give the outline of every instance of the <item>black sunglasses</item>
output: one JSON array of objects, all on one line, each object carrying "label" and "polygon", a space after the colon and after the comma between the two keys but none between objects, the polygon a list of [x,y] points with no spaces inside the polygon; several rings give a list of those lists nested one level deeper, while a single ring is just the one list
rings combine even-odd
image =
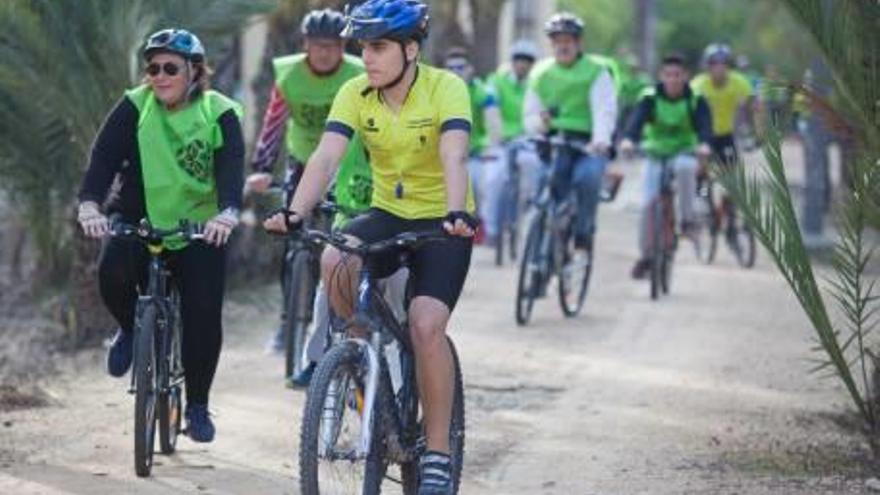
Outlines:
[{"label": "black sunglasses", "polygon": [[163,64],[154,63],[150,63],[146,68],[146,73],[149,75],[154,77],[159,75],[162,71],[169,76],[173,77],[180,73],[182,69],[182,67],[171,62],[167,62]]}]

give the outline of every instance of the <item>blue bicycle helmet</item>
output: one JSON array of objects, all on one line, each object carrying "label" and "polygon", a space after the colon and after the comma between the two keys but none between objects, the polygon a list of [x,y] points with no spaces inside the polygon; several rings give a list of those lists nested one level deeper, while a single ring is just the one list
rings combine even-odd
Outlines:
[{"label": "blue bicycle helmet", "polygon": [[194,63],[203,62],[205,57],[205,50],[203,45],[199,39],[189,31],[182,29],[163,29],[149,36],[143,52],[144,59],[149,59],[153,54],[161,52],[177,54]]},{"label": "blue bicycle helmet", "polygon": [[348,23],[343,33],[343,37],[356,40],[368,40],[389,39],[401,42],[413,40],[420,42],[427,38],[429,17],[427,5],[418,0],[369,0],[354,8],[348,15]]}]

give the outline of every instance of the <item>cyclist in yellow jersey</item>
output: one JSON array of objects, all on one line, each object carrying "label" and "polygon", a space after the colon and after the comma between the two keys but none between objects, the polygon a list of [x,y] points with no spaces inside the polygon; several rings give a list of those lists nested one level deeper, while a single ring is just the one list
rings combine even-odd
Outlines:
[{"label": "cyclist in yellow jersey", "polygon": [[[447,241],[426,244],[415,251],[410,259],[412,295],[408,319],[415,354],[419,394],[423,404],[428,451],[422,456],[419,495],[446,495],[452,490],[449,436],[454,387],[453,358],[445,336],[448,320],[461,292],[469,267],[474,230],[473,201],[468,185],[467,164],[471,115],[467,86],[454,74],[419,63],[421,43],[427,34],[427,5],[417,0],[369,0],[352,10],[344,35],[360,42],[367,74],[351,79],[341,88],[333,104],[324,133],[316,150],[311,156],[287,214],[276,214],[263,224],[269,231],[286,232],[289,225],[296,225],[318,204],[355,132],[362,137],[370,156],[374,185],[371,210],[350,222],[342,231],[352,238],[369,243],[390,238],[403,232],[443,229],[450,235]],[[351,318],[353,295],[361,260],[351,257],[344,259],[336,249],[327,249],[322,260],[322,272],[335,312],[343,318]],[[400,266],[399,256],[390,256],[370,268],[380,277],[390,275]]]},{"label": "cyclist in yellow jersey", "polygon": [[744,75],[732,69],[734,59],[729,46],[721,44],[714,44],[707,47],[703,58],[708,71],[696,77],[691,84],[695,91],[703,96],[707,102],[711,111],[713,136],[711,145],[717,158],[722,164],[731,164],[737,162],[738,156],[734,136],[734,132],[738,115],[743,106],[752,104],[753,94],[752,85]]}]

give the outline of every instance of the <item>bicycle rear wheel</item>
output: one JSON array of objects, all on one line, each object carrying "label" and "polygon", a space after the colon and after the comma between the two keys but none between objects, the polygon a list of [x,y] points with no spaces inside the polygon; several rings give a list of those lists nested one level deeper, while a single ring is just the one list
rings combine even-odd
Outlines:
[{"label": "bicycle rear wheel", "polygon": [[515,314],[518,325],[525,325],[529,322],[536,297],[541,283],[540,266],[540,249],[542,229],[542,220],[540,214],[535,214],[529,225],[524,249],[520,263],[520,269],[517,290]]},{"label": "bicycle rear wheel", "polygon": [[156,305],[148,304],[141,312],[136,324],[134,367],[135,379],[134,444],[134,462],[136,474],[140,477],[145,477],[150,475],[153,462],[153,450],[155,439],[156,410],[157,394],[156,380],[157,376],[155,336],[158,312]]},{"label": "bicycle rear wheel", "polygon": [[302,249],[295,252],[289,270],[287,297],[284,327],[285,355],[285,379],[294,376],[302,372],[305,367],[305,348],[308,328],[312,321],[312,314],[316,281],[316,276],[311,265],[311,254],[308,250]]},{"label": "bicycle rear wheel", "polygon": [[559,277],[558,289],[560,306],[565,317],[575,317],[581,312],[587,296],[593,262],[593,253],[591,248],[583,259],[574,255],[575,251],[573,236],[567,235],[568,239],[563,243],[566,262],[562,268],[562,272]]},{"label": "bicycle rear wheel", "polygon": [[361,364],[362,356],[356,343],[344,342],[333,347],[319,363],[309,387],[301,427],[300,450],[300,486],[302,495],[349,495],[358,494],[379,495],[386,468],[384,446],[378,411],[373,416],[371,451],[364,459],[357,456],[361,433],[366,426],[362,423],[364,402]]},{"label": "bicycle rear wheel", "polygon": [[736,252],[738,262],[742,268],[750,268],[754,267],[756,260],[756,244],[754,234],[750,227],[743,221],[737,221],[736,227],[737,237],[737,244],[738,248]]},{"label": "bicycle rear wheel", "polygon": [[[453,495],[457,494],[459,490],[464,458],[465,442],[465,410],[463,381],[459,357],[453,341],[447,335],[447,340],[453,357],[454,369],[454,384],[455,388],[449,439],[453,486]],[[401,466],[401,479],[404,495],[417,495],[419,482],[418,458]]]}]

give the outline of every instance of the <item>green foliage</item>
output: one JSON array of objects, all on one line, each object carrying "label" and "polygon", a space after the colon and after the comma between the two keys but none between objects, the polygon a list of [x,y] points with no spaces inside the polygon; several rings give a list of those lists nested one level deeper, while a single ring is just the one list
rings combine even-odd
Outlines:
[{"label": "green foliage", "polygon": [[[660,54],[672,51],[684,53],[695,66],[699,61],[703,50],[708,44],[720,41],[730,43],[737,54],[746,54],[758,70],[770,65],[777,65],[782,73],[794,80],[801,77],[811,54],[811,48],[801,27],[778,2],[770,0],[656,0],[657,20],[657,49]],[[634,51],[633,41],[635,25],[633,0],[562,0],[559,5],[576,13],[584,18],[586,26],[585,42],[589,51],[613,55],[622,49]]]},{"label": "green foliage", "polygon": [[779,0],[809,34],[835,76],[835,93],[842,96],[830,101],[804,87],[813,109],[831,128],[847,127],[857,145],[855,161],[848,172],[851,184],[838,211],[838,234],[832,258],[831,272],[824,287],[834,305],[829,306],[816,279],[802,237],[786,177],[780,146],[781,133],[771,129],[766,136],[766,161],[755,175],[747,175],[743,167],[721,175],[722,181],[737,203],[759,240],[769,252],[813,326],[821,356],[815,370],[828,372],[840,380],[873,434],[879,427],[877,384],[871,381],[877,374],[878,359],[872,333],[876,328],[880,303],[875,292],[876,281],[866,274],[876,246],[870,246],[864,232],[880,213],[880,145],[877,114],[880,35],[876,28],[880,19],[880,7],[877,3],[852,0]]},{"label": "green foliage", "polygon": [[871,385],[863,370],[869,357],[865,352],[865,338],[872,327],[871,314],[865,306],[873,300],[873,284],[865,284],[862,275],[871,253],[863,250],[864,217],[859,212],[862,205],[856,195],[850,198],[843,217],[841,236],[835,251],[835,274],[831,287],[833,297],[840,305],[849,322],[845,331],[835,327],[811,264],[810,256],[804,244],[785,171],[781,150],[781,134],[772,132],[765,147],[765,162],[758,174],[747,174],[745,167],[740,166],[728,172],[718,171],[721,182],[737,204],[756,237],[769,253],[806,314],[816,333],[817,348],[823,355],[814,371],[829,370],[842,381],[857,409],[870,425],[874,426],[876,418],[873,406],[866,398]]},{"label": "green foliage", "polygon": [[609,0],[562,0],[559,7],[581,16],[585,24],[585,44],[588,51],[602,54],[613,55],[621,48],[629,47],[632,38],[633,12],[631,1]]}]

